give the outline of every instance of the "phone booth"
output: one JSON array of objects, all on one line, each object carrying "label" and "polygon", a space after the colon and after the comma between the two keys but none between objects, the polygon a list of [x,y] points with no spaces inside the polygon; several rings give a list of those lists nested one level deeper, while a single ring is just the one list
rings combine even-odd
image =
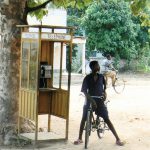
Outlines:
[{"label": "phone booth", "polygon": [[[19,103],[19,109],[18,130],[20,131],[21,122],[21,118],[27,119],[35,124],[35,133],[33,133],[35,142],[40,139],[39,134],[40,136],[39,129],[39,115],[47,114],[47,133],[52,133],[51,132],[51,124],[52,122],[51,117],[54,116],[62,119],[63,122],[65,122],[64,133],[65,137],[57,137],[60,139],[68,139],[69,114],[69,101],[70,91],[71,69],[71,65],[72,39],[73,27],[50,26],[32,25],[34,26],[28,25],[18,25],[21,29],[21,45],[20,80]],[[52,140],[54,135],[50,134]],[[65,70],[67,63],[67,71]],[[65,71],[65,76],[63,75]],[[29,134],[29,139],[31,136]],[[53,139],[57,139],[56,137]]]}]

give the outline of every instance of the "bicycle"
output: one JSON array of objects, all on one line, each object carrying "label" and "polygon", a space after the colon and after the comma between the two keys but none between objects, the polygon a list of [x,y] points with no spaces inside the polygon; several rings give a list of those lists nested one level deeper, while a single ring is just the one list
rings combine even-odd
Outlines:
[{"label": "bicycle", "polygon": [[[116,71],[116,78],[113,86],[112,84],[112,80],[111,82],[109,77],[107,77],[107,88],[111,87],[112,86],[114,90],[117,94],[119,94],[123,92],[125,88],[125,85],[126,81],[122,78],[119,77],[118,71]],[[106,77],[105,72],[104,74],[105,79]]]},{"label": "bicycle", "polygon": [[[93,112],[92,104],[90,101],[90,105],[87,112],[87,116],[85,128],[85,148],[86,150],[89,142],[89,137],[91,134],[91,130],[93,133],[96,129],[97,132],[97,136],[101,139],[103,137],[104,133],[105,130],[109,130],[109,129],[103,119],[104,118],[99,117],[101,116],[96,115],[96,120],[94,115]],[[93,98],[98,98],[102,100],[103,100],[104,97],[102,96],[90,96]],[[105,101],[105,105],[108,105],[106,104],[110,101]]]}]

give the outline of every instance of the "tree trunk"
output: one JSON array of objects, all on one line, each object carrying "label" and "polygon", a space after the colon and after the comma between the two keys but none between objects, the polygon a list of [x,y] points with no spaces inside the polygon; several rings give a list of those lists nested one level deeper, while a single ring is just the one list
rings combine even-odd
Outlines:
[{"label": "tree trunk", "polygon": [[[2,0],[2,2],[0,2],[0,29],[2,38],[2,44],[0,50],[0,144],[11,144],[11,139],[14,135],[16,131],[17,127],[18,110],[19,90],[19,78],[20,56],[20,40],[21,34],[20,30],[16,26],[17,24],[21,24],[21,19],[23,15],[23,12],[26,0]],[[5,2],[8,1],[8,3]]]}]

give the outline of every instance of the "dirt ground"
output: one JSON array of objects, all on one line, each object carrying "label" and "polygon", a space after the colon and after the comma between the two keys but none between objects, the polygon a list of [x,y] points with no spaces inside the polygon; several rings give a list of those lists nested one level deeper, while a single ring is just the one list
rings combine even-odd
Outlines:
[{"label": "dirt ground", "polygon": [[[131,73],[129,74],[123,74],[122,77],[127,81],[125,89],[122,94],[116,94],[112,88],[107,89],[108,99],[110,101],[108,104],[109,116],[115,127],[121,139],[126,141],[125,146],[121,147],[115,145],[115,139],[111,132],[112,131],[106,131],[104,136],[102,139],[98,139],[96,132],[92,132],[89,143],[89,150],[150,150],[150,75],[136,74]],[[76,84],[76,82],[73,82],[71,87],[70,108],[69,136],[69,141],[60,141],[40,143],[36,149],[45,150],[84,150],[84,144],[78,145],[73,145],[73,141],[77,139],[78,135],[79,126],[82,113],[82,109],[84,101],[82,96],[80,94],[81,83]],[[64,129],[63,126],[64,122],[59,120],[55,118],[53,123],[52,128],[56,128],[53,130],[60,131],[60,135],[64,133]],[[41,121],[41,127],[45,126],[45,121]],[[35,149],[32,147],[26,147],[23,149]],[[84,134],[83,139],[84,141]]]},{"label": "dirt ground", "polygon": [[[114,144],[115,140],[111,132],[112,131],[106,131],[103,139],[99,140],[97,137],[96,132],[92,134],[92,137],[90,137],[89,149],[96,150],[132,150],[149,150],[150,148],[150,92],[150,75],[145,75],[137,74],[139,75],[132,74],[128,74],[126,75],[122,75],[125,80],[127,81],[125,89],[123,93],[119,95],[115,93],[113,89],[111,88],[107,90],[108,95],[108,99],[110,102],[108,105],[109,114],[110,118],[114,125],[121,139],[126,141],[126,145],[122,147],[119,147]],[[76,92],[73,92],[80,89],[80,86],[72,86],[72,92],[71,94],[73,97],[71,101],[70,122],[70,136],[70,142],[72,142],[77,136],[78,138],[78,132],[80,119],[81,119],[82,107],[82,102],[83,104],[82,98],[75,98],[76,96]],[[85,145],[80,145],[82,146],[72,146],[72,149],[83,149]]]}]

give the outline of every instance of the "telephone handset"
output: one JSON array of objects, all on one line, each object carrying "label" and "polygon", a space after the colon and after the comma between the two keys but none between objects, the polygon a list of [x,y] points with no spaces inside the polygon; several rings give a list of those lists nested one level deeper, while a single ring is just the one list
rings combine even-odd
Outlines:
[{"label": "telephone handset", "polygon": [[45,70],[44,66],[41,66],[41,77],[44,77],[45,75]]},{"label": "telephone handset", "polygon": [[40,69],[41,67],[40,74],[40,88],[47,88],[47,79],[50,78],[51,78],[51,72],[52,68],[51,65],[48,65],[48,62],[40,62],[40,67],[41,65]]},{"label": "telephone handset", "polygon": [[51,78],[51,71],[52,67],[49,65],[41,65],[41,77],[44,78]]}]

